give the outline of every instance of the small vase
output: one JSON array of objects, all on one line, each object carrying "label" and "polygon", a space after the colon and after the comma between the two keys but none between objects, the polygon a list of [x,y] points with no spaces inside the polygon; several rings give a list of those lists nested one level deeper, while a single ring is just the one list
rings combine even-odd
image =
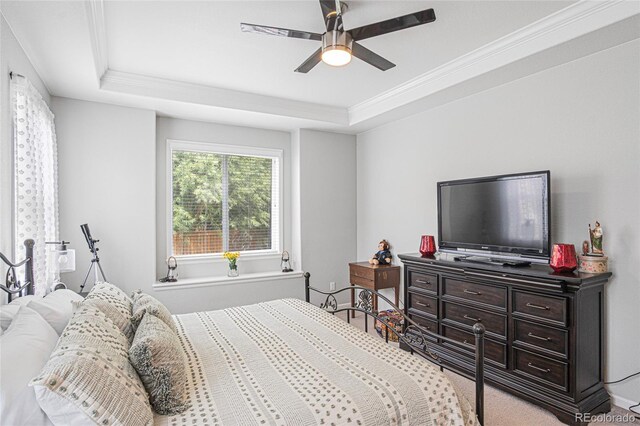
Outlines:
[{"label": "small vase", "polygon": [[231,277],[237,277],[239,274],[237,265],[229,265],[228,276]]},{"label": "small vase", "polygon": [[550,261],[550,265],[553,270],[557,272],[573,272],[577,267],[577,260],[574,244],[554,244]]},{"label": "small vase", "polygon": [[421,240],[420,248],[419,250],[422,256],[432,256],[437,252],[436,247],[435,240],[434,236],[428,235],[422,235]]}]

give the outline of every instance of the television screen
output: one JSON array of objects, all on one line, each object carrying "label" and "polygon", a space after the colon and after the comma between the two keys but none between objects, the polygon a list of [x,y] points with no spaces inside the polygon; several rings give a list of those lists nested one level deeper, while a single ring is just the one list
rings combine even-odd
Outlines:
[{"label": "television screen", "polygon": [[441,248],[462,248],[496,252],[515,253],[537,257],[549,257],[549,172],[536,172],[438,183],[439,213],[439,244]]}]

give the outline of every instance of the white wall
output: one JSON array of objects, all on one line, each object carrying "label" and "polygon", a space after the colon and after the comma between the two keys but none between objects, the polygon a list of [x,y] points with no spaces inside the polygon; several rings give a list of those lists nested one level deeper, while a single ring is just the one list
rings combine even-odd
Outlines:
[{"label": "white wall", "polygon": [[[283,213],[282,225],[284,229],[283,248],[291,252],[291,141],[289,132],[285,132],[169,118],[157,118],[156,154],[157,174],[156,230],[158,238],[156,252],[156,277],[163,277],[166,273],[167,244],[168,214],[167,210],[166,165],[166,153],[167,139],[196,142],[278,149],[283,151]],[[227,261],[221,257],[199,263],[182,262],[179,268],[180,278],[221,276],[227,272]],[[240,272],[244,274],[280,270],[281,256],[278,254],[267,258],[258,259],[242,256],[238,262]],[[295,261],[299,262],[299,253],[292,253]]]},{"label": "white wall", "polygon": [[[42,96],[46,103],[50,105],[50,97],[47,89],[12,32],[4,17],[0,13],[0,251],[13,258],[13,241],[12,237],[13,227],[12,219],[13,215],[13,208],[12,204],[13,196],[12,184],[13,180],[13,149],[12,126],[12,111],[10,99],[10,85],[9,72],[11,71],[24,76],[32,83]],[[24,252],[15,254],[16,258],[22,258]],[[2,296],[0,298],[3,302],[7,297]]]},{"label": "white wall", "polygon": [[[150,111],[76,100],[54,97],[52,103],[58,138],[60,234],[61,238],[72,241],[71,247],[76,250],[76,273],[62,274],[62,280],[74,289],[78,289],[89,266],[91,255],[80,229],[81,224],[88,223],[94,238],[99,239],[98,247],[102,265],[108,279],[129,293],[139,287],[148,293],[155,278],[155,113]],[[90,289],[94,280],[92,276],[86,290]]]},{"label": "white wall", "polygon": [[[329,282],[334,281],[338,289],[349,285],[348,263],[356,260],[356,136],[307,130],[301,130],[294,133],[293,142],[299,158],[299,185],[300,229],[303,267],[305,271],[310,272],[312,286],[329,291]],[[348,299],[348,292],[343,292],[337,301],[345,303]],[[323,300],[317,295],[311,299],[315,302]]]},{"label": "white wall", "polygon": [[[418,252],[420,234],[437,234],[436,181],[517,172],[551,169],[552,180],[552,238],[554,242],[574,243],[577,247],[588,237],[587,225],[597,219],[602,223],[605,234],[604,245],[614,275],[607,287],[607,357],[606,380],[614,380],[639,370],[640,353],[640,270],[637,263],[640,258],[640,53],[640,42],[636,40],[410,117],[358,135],[357,147],[358,191],[358,258],[367,258],[381,237],[388,238],[395,247],[394,253]],[[637,402],[640,395],[640,378],[609,387],[614,394]]]}]

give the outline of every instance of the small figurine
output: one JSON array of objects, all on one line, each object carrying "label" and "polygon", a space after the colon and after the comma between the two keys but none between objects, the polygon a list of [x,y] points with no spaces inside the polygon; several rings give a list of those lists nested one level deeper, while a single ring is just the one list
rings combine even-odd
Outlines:
[{"label": "small figurine", "polygon": [[602,243],[603,237],[603,232],[600,223],[596,220],[594,229],[591,229],[591,225],[589,223],[589,231],[592,249],[592,255],[600,256],[604,256]]},{"label": "small figurine", "polygon": [[589,251],[589,242],[586,240],[584,240],[582,244],[582,253],[584,256],[588,255]]},{"label": "small figurine", "polygon": [[383,265],[390,264],[392,260],[392,255],[390,251],[390,246],[387,240],[382,239],[378,245],[378,250],[369,261],[370,264],[375,265]]}]

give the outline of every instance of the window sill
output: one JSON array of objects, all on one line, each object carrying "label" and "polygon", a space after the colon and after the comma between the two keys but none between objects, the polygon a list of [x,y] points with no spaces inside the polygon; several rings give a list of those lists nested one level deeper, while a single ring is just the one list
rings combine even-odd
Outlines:
[{"label": "window sill", "polygon": [[193,278],[181,279],[178,282],[170,283],[155,282],[152,286],[154,290],[158,291],[195,288],[226,285],[242,284],[285,279],[302,278],[305,272],[301,271],[296,271],[285,273],[278,271],[276,272],[258,273],[246,274],[235,277],[222,276],[216,277]]},{"label": "window sill", "polygon": [[[214,255],[182,255],[174,256],[177,260],[178,264],[191,264],[214,263],[226,263],[229,261],[222,257],[222,254],[216,254]],[[242,253],[240,259],[241,260],[248,260],[276,259],[280,260],[282,255],[277,252],[261,252],[259,253]]]}]

